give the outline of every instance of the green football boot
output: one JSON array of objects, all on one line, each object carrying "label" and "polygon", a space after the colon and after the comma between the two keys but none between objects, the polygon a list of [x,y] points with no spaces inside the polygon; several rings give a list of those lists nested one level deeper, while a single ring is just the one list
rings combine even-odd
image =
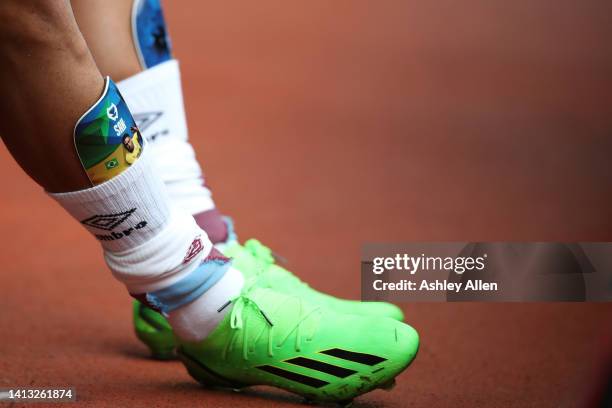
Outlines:
[{"label": "green football boot", "polygon": [[274,386],[300,395],[313,402],[335,402],[346,404],[356,397],[377,388],[387,389],[394,384],[394,380],[415,358],[419,343],[418,333],[411,327],[394,319],[377,316],[339,313],[322,306],[314,305],[299,297],[283,294],[269,288],[253,285],[224,307],[231,308],[219,325],[206,339],[194,343],[178,341],[177,352],[192,377],[206,386],[236,389],[257,385]]},{"label": "green football boot", "polygon": [[156,311],[135,300],[133,303],[133,322],[136,335],[151,351],[152,357],[161,360],[166,360],[175,358],[176,340],[171,327],[165,317]]},{"label": "green football boot", "polygon": [[247,279],[257,275],[259,285],[264,285],[282,293],[303,297],[310,303],[327,307],[342,313],[390,317],[399,321],[405,319],[402,310],[393,304],[384,302],[364,302],[337,298],[315,290],[292,273],[276,263],[276,257],[270,249],[255,239],[248,239],[243,246],[236,239],[218,248],[227,257],[232,258],[233,266],[241,272]]},{"label": "green football boot", "polygon": [[[231,221],[227,220],[230,233],[228,243],[216,246],[224,255],[232,259],[233,266],[243,274],[246,280],[257,278],[258,285],[271,288],[278,292],[302,297],[312,304],[329,308],[340,313],[380,317],[387,317],[400,321],[404,318],[401,309],[392,304],[384,302],[364,302],[341,299],[319,292],[313,289],[290,272],[276,263],[276,258],[271,250],[255,239],[250,239],[242,246],[233,233]],[[169,359],[174,357],[175,340],[170,327],[163,316],[138,302],[134,300],[133,311],[134,325],[137,337],[150,348],[153,358],[162,359]]]}]

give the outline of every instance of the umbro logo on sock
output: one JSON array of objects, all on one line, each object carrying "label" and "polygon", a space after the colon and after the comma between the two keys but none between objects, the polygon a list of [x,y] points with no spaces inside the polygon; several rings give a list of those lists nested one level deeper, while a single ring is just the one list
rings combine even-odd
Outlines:
[{"label": "umbro logo on sock", "polygon": [[158,120],[165,113],[162,111],[158,111],[156,112],[149,112],[133,113],[132,115],[138,126],[141,131],[148,141],[154,142],[159,136],[165,136],[169,133],[169,129],[164,129],[160,131],[154,133],[146,132],[146,129],[152,124]]},{"label": "umbro logo on sock", "polygon": [[95,234],[97,239],[103,241],[108,241],[120,239],[131,234],[133,231],[141,229],[147,225],[147,221],[140,221],[135,225],[115,232],[114,229],[126,221],[136,210],[136,208],[132,208],[132,209],[122,212],[112,214],[98,215],[93,216],[81,221],[82,224],[99,229],[110,231],[110,234]]},{"label": "umbro logo on sock", "polygon": [[81,221],[83,224],[100,229],[111,231],[117,226],[122,223],[130,217],[136,210],[136,208],[132,208],[132,209],[122,212],[112,214],[102,215],[95,215],[86,219]]}]

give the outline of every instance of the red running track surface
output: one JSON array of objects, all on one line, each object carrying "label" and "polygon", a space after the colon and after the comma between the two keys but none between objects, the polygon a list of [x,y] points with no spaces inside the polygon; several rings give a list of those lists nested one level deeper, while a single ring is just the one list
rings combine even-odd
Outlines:
[{"label": "red running track surface", "polygon": [[[359,247],[365,241],[446,240],[611,240],[612,104],[611,2],[601,1],[407,1],[205,2],[166,2],[171,35],[182,67],[190,133],[221,208],[235,218],[240,237],[256,236],[288,259],[293,270],[317,288],[346,297],[359,297]],[[264,387],[239,394],[204,390],[192,381],[179,363],[150,361],[130,329],[130,298],[106,270],[97,244],[32,182],[1,149],[1,194],[0,387],[59,385],[76,387],[81,405],[147,407],[160,406],[293,406],[300,398]],[[376,391],[359,399],[356,406],[473,407],[579,407],[596,383],[595,370],[611,343],[612,304],[472,304],[404,304],[402,309],[423,338],[420,354],[392,392]]]}]

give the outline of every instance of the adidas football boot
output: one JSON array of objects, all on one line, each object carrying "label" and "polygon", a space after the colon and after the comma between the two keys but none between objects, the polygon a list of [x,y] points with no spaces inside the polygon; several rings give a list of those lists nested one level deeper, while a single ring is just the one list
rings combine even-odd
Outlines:
[{"label": "adidas football boot", "polygon": [[412,363],[418,350],[419,340],[417,332],[411,327],[394,319],[377,316],[339,313],[319,305],[313,305],[300,297],[283,294],[268,288],[253,285],[224,307],[231,308],[217,328],[204,340],[191,343],[178,340],[177,352],[192,377],[206,386],[236,389],[257,385],[274,386],[300,395],[313,402],[335,402],[346,404],[356,397],[377,388],[387,388],[394,383],[394,378]]},{"label": "adidas football boot", "polygon": [[[251,279],[257,279],[258,285],[271,288],[278,292],[302,297],[312,304],[327,307],[341,313],[382,317],[388,317],[401,321],[404,317],[402,311],[395,305],[383,302],[363,302],[341,299],[319,292],[313,289],[290,272],[276,263],[276,257],[270,249],[254,239],[250,239],[242,246],[236,238],[232,228],[231,221],[227,220],[230,233],[230,238],[226,244],[217,245],[218,249],[226,256],[232,259],[233,266],[243,274],[246,280]],[[175,345],[174,338],[169,325],[163,316],[135,300],[133,307],[133,316],[134,326],[137,337],[149,347],[154,358],[163,359],[172,358]]]}]

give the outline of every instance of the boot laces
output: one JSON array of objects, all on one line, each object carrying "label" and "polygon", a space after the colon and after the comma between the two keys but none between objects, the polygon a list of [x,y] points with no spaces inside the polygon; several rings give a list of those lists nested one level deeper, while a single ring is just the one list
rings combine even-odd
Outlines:
[{"label": "boot laces", "polygon": [[[227,358],[228,353],[232,351],[239,337],[242,337],[242,356],[244,360],[248,360],[249,354],[249,333],[248,316],[245,312],[247,308],[251,308],[261,315],[266,322],[267,328],[267,350],[268,356],[273,357],[274,353],[275,326],[273,322],[259,305],[249,295],[249,291],[254,285],[250,283],[250,288],[229,302],[233,305],[230,315],[230,326],[233,332],[223,352],[223,357]],[[282,340],[275,346],[280,347],[291,337],[291,333],[295,332],[295,342],[294,347],[297,352],[301,351],[302,339],[304,337],[303,328],[303,324],[312,314],[321,308],[315,307],[309,310],[305,310],[304,305],[300,299],[299,306],[299,312],[294,325],[290,326],[284,335],[280,332],[276,337]],[[259,333],[254,340],[255,343],[263,333]],[[310,341],[314,335],[305,340]]]}]

